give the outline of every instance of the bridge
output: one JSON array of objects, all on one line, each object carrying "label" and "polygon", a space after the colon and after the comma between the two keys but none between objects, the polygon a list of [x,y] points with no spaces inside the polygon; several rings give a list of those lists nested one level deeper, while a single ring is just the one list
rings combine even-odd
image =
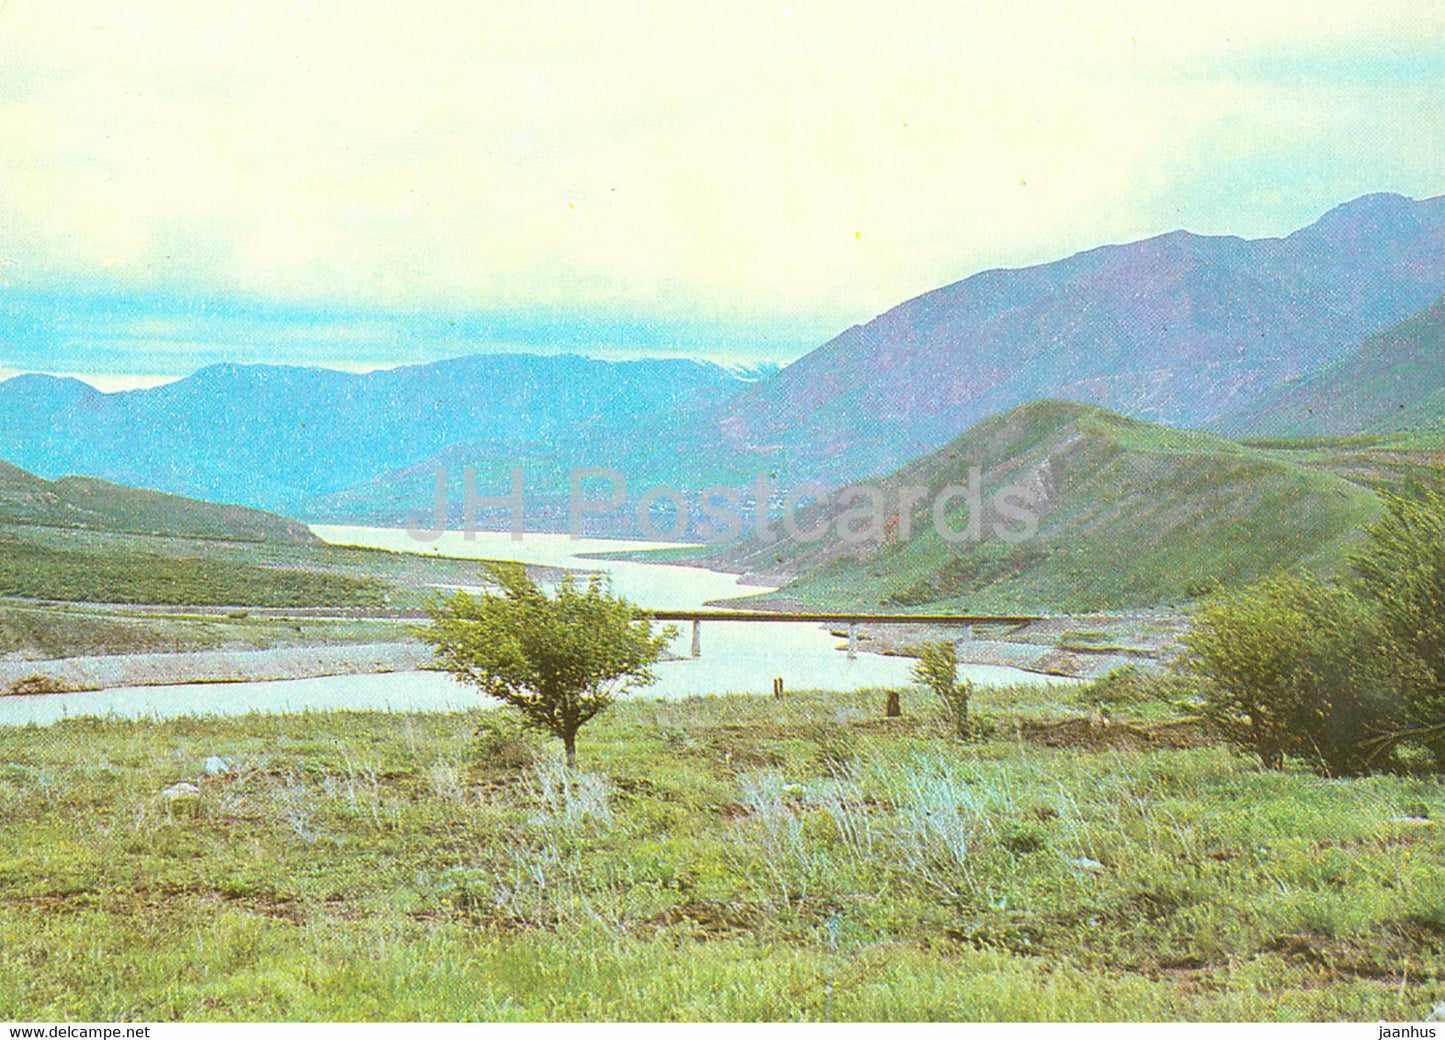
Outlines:
[{"label": "bridge", "polygon": [[649,618],[659,621],[690,621],[692,625],[691,657],[701,656],[701,625],[703,621],[785,623],[846,624],[848,633],[848,657],[855,658],[857,649],[857,628],[859,624],[927,624],[963,627],[971,639],[974,625],[1003,625],[1016,629],[1041,619],[1042,615],[1008,615],[965,613],[885,613],[696,609],[662,610],[644,610]]}]

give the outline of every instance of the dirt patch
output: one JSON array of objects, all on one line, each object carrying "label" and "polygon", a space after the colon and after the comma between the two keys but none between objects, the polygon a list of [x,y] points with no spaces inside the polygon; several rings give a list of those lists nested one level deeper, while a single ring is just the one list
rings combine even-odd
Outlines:
[{"label": "dirt patch", "polygon": [[1143,751],[1159,749],[1186,749],[1214,743],[1214,739],[1197,724],[1183,720],[1158,724],[1147,728],[1099,716],[1089,716],[1054,722],[1023,721],[1018,724],[1018,731],[1024,740],[1046,747],[1109,750]]},{"label": "dirt patch", "polygon": [[731,902],[723,903],[700,900],[694,900],[652,916],[639,923],[638,930],[643,934],[663,928],[685,927],[695,939],[724,938],[737,933],[753,931],[765,916],[761,907],[747,902]]},{"label": "dirt patch", "polygon": [[1383,922],[1365,935],[1328,936],[1317,933],[1293,933],[1277,937],[1264,945],[1261,950],[1278,954],[1294,962],[1314,966],[1336,977],[1378,980],[1398,980],[1406,970],[1421,981],[1441,978],[1442,966],[1437,959],[1445,950],[1445,927],[1439,922],[1418,917],[1406,917]]},{"label": "dirt patch", "polygon": [[779,767],[785,763],[786,758],[784,754],[772,748],[757,743],[740,735],[719,732],[710,734],[695,748],[690,749],[690,753],[705,759],[711,764],[725,772],[730,773],[760,768]]}]

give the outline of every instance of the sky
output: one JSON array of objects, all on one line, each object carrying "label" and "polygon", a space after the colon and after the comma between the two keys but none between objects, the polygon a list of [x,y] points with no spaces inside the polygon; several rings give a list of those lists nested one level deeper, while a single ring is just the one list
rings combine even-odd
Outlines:
[{"label": "sky", "polygon": [[903,300],[993,266],[1022,266],[1178,228],[1251,237],[1289,233],[1339,203],[1374,190],[1424,197],[1445,193],[1445,4],[1226,0],[1216,3],[1038,0],[908,3],[578,3],[331,0],[0,0],[0,370],[75,370],[122,382],[180,374],[216,360],[315,363],[362,369],[485,349],[571,350],[603,356],[682,353],[733,361],[788,360]]}]

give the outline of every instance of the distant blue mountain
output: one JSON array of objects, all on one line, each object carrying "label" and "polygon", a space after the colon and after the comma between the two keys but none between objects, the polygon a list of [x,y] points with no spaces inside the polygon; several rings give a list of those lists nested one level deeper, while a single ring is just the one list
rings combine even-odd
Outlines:
[{"label": "distant blue mountain", "polygon": [[809,480],[835,483],[895,469],[945,443],[983,418],[1043,397],[1098,404],[1126,415],[1188,426],[1213,426],[1281,383],[1329,364],[1445,293],[1445,197],[1419,201],[1382,193],[1348,202],[1288,237],[1256,240],[1176,232],[1024,269],[988,271],[915,298],[841,335],[779,371],[731,371],[686,359],[609,363],[574,356],[483,355],[360,376],[320,369],[219,365],[155,390],[102,394],[77,381],[28,376],[0,383],[0,458],[47,476],[74,473],[304,516],[394,522],[428,504],[434,464],[475,465],[494,488],[510,463],[523,463],[552,525],[569,465],[612,465],[626,472],[633,486],[743,486],[759,473],[773,474],[785,488]]},{"label": "distant blue mountain", "polygon": [[76,379],[24,374],[0,383],[0,457],[48,477],[77,473],[222,501],[296,512],[310,499],[338,491],[450,448],[512,458],[577,439],[588,427],[623,428],[668,410],[729,399],[745,382],[717,365],[683,359],[607,362],[570,355],[479,355],[361,375],[314,368],[227,364],[205,368],[182,380],[152,389],[103,393]]}]

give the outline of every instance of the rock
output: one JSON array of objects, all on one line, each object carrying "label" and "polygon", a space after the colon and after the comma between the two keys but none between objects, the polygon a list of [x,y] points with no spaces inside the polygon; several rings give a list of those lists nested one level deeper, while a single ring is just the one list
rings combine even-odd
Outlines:
[{"label": "rock", "polygon": [[161,791],[160,796],[169,801],[175,801],[181,799],[199,797],[200,789],[193,783],[182,781],[171,785]]},{"label": "rock", "polygon": [[217,776],[229,772],[229,766],[225,759],[215,755],[206,758],[204,762],[204,769],[207,775],[212,776]]},{"label": "rock", "polygon": [[1074,857],[1067,861],[1072,865],[1079,868],[1091,871],[1099,871],[1105,869],[1103,863],[1089,857]]}]

